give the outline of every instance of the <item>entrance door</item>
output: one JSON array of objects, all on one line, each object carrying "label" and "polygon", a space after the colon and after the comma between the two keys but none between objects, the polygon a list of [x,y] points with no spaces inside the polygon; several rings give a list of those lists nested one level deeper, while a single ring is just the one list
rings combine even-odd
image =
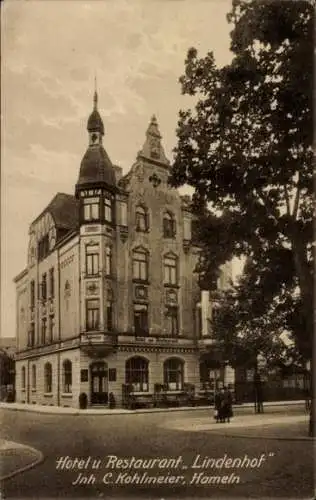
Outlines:
[{"label": "entrance door", "polygon": [[97,362],[90,365],[91,377],[91,404],[108,404],[108,371],[107,364],[103,362]]}]

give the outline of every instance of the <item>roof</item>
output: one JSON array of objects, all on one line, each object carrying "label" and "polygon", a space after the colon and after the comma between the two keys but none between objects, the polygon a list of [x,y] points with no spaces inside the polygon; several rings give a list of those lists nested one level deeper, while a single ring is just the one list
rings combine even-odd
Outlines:
[{"label": "roof", "polygon": [[101,182],[111,186],[116,186],[116,179],[115,170],[109,157],[102,145],[97,145],[95,146],[90,146],[87,150],[82,160],[77,185],[83,185],[91,183]]},{"label": "roof", "polygon": [[73,229],[78,226],[79,218],[79,203],[77,199],[72,195],[63,193],[57,193],[45,210],[50,212],[53,218],[58,229]]},{"label": "roof", "polygon": [[47,211],[52,215],[57,229],[64,229],[68,230],[76,228],[78,226],[79,214],[79,203],[77,199],[72,195],[63,193],[57,193],[51,201],[39,215],[32,223],[33,224],[37,222]]}]

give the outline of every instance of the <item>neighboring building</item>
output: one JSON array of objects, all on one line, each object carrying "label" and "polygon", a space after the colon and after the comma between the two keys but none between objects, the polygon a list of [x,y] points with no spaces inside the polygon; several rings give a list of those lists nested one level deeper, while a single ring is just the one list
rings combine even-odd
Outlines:
[{"label": "neighboring building", "polygon": [[16,337],[0,337],[0,351],[5,353],[9,356],[14,358],[14,356],[16,351],[17,341]]},{"label": "neighboring building", "polygon": [[128,174],[122,177],[122,169],[112,164],[103,146],[104,126],[97,108],[97,93],[94,94],[94,108],[87,125],[89,144],[81,163],[74,195],[58,193],[30,226],[29,237],[28,266],[15,279],[17,294],[17,321],[16,398],[17,402],[78,407],[79,393],[87,393],[89,404],[108,404],[110,392],[120,406],[127,386],[135,395],[153,394],[157,385],[162,384],[166,392],[176,394],[182,391],[186,383],[194,384],[196,392],[200,390],[200,384],[199,305],[201,298],[197,275],[193,272],[199,257],[199,248],[192,243],[190,199],[167,185],[170,167],[161,144],[161,137],[155,117],[150,122],[143,147]]},{"label": "neighboring building", "polygon": [[16,350],[16,337],[0,337],[0,400],[14,400],[15,380],[15,363],[14,359]]}]

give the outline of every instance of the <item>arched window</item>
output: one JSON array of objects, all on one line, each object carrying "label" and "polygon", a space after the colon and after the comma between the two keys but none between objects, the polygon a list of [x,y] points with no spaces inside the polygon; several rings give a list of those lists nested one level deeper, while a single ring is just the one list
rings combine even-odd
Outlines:
[{"label": "arched window", "polygon": [[164,383],[169,391],[183,390],[184,372],[184,363],[181,359],[175,358],[168,358],[164,363]]},{"label": "arched window", "polygon": [[52,367],[51,363],[46,363],[44,367],[44,392],[47,393],[51,393],[52,391]]},{"label": "arched window", "polygon": [[107,245],[105,249],[105,274],[108,276],[110,276],[112,272],[112,250],[111,246]]},{"label": "arched window", "polygon": [[178,271],[177,267],[178,261],[177,257],[173,254],[168,254],[166,255],[165,255],[163,260],[164,270],[164,284],[172,285],[176,285],[178,280]]},{"label": "arched window", "polygon": [[31,377],[32,385],[32,390],[36,390],[36,365],[33,364],[32,367],[32,379]]},{"label": "arched window", "polygon": [[26,370],[24,366],[23,366],[21,370],[21,389],[24,390],[25,390],[26,386]]},{"label": "arched window", "polygon": [[163,234],[165,238],[174,238],[176,234],[176,222],[174,216],[170,212],[166,212],[164,215],[163,220]]},{"label": "arched window", "polygon": [[142,206],[138,205],[136,209],[136,230],[140,232],[146,232],[148,229],[148,215],[146,209]]},{"label": "arched window", "polygon": [[140,248],[133,251],[133,255],[132,259],[133,263],[133,279],[143,281],[147,281],[148,279],[148,252],[144,249]]},{"label": "arched window", "polygon": [[63,363],[63,392],[66,393],[71,393],[72,391],[72,364],[70,360],[65,360]]},{"label": "arched window", "polygon": [[141,357],[133,357],[126,361],[126,384],[132,385],[134,392],[145,392],[149,390],[148,383],[148,361]]}]

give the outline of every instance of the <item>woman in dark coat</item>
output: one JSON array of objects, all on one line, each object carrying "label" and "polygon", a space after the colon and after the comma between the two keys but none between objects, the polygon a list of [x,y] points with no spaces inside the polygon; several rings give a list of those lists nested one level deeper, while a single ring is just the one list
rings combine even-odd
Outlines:
[{"label": "woman in dark coat", "polygon": [[214,399],[215,415],[216,422],[217,424],[220,420],[222,422],[222,413],[223,408],[222,404],[223,400],[223,392],[216,390]]},{"label": "woman in dark coat", "polygon": [[222,409],[223,415],[223,419],[224,423],[227,419],[228,424],[230,422],[230,418],[231,418],[233,414],[232,411],[232,395],[230,391],[227,387],[224,387],[223,396],[223,404],[222,402],[223,411]]}]

